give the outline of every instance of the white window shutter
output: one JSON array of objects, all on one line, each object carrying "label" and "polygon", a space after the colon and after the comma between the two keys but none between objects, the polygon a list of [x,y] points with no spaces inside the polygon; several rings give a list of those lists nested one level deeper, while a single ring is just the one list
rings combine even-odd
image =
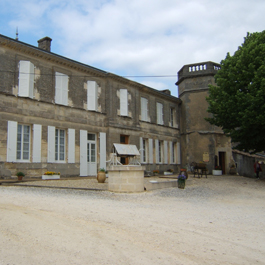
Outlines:
[{"label": "white window shutter", "polygon": [[170,160],[170,164],[173,164],[173,150],[172,141],[170,141],[169,144],[169,150]]},{"label": "white window shutter", "polygon": [[16,161],[17,145],[17,122],[13,121],[8,121],[8,125],[7,140],[7,162],[14,162]]},{"label": "white window shutter", "polygon": [[141,120],[145,121],[144,104],[145,102],[143,97],[141,97]]},{"label": "white window shutter", "polygon": [[100,168],[102,168],[106,169],[106,133],[102,132],[100,132]]},{"label": "white window shutter", "polygon": [[42,126],[43,125],[35,124],[33,126],[33,155],[32,159],[33,163],[40,163],[41,161],[41,144],[42,130]]},{"label": "white window shutter", "polygon": [[29,70],[29,95],[27,95],[31,98],[35,97],[34,96],[34,66],[30,61]]},{"label": "white window shutter", "polygon": [[98,97],[97,99],[98,92],[97,83],[94,81],[87,81],[87,108],[88,110],[97,111],[98,105]]},{"label": "white window shutter", "polygon": [[120,89],[120,115],[123,116],[128,116],[128,94],[127,89]]},{"label": "white window shutter", "polygon": [[68,88],[69,78],[68,76],[63,74],[62,77],[62,103],[60,103],[67,106],[68,104]]},{"label": "white window shutter", "polygon": [[19,76],[18,95],[21,97],[28,97],[33,98],[34,79],[34,65],[29,61],[20,61],[19,64]]},{"label": "white window shutter", "polygon": [[164,141],[164,163],[167,164],[168,164],[168,145],[167,141]]},{"label": "white window shutter", "polygon": [[160,103],[158,103],[156,104],[157,112],[157,124],[160,124]]},{"label": "white window shutter", "polygon": [[54,163],[55,161],[55,127],[53,126],[48,126],[48,153],[47,162],[50,163]]},{"label": "white window shutter", "polygon": [[162,103],[160,109],[161,109],[160,113],[161,111],[161,114],[160,118],[161,116],[160,120],[161,118],[161,123],[159,123],[163,125],[164,123],[163,111],[163,107]]},{"label": "white window shutter", "polygon": [[55,74],[55,103],[64,105],[68,105],[68,83],[69,79],[67,75],[57,72]]},{"label": "white window shutter", "polygon": [[55,74],[55,103],[60,104],[61,104],[62,100],[62,74],[57,72]]},{"label": "white window shutter", "polygon": [[88,175],[87,168],[87,131],[84,130],[80,130],[80,176],[86,176]]},{"label": "white window shutter", "polygon": [[143,163],[144,162],[143,159],[143,152],[144,154],[143,145],[143,139],[144,138],[140,137],[140,162]]},{"label": "white window shutter", "polygon": [[181,155],[180,144],[181,143],[177,142],[177,164],[181,164]]},{"label": "white window shutter", "polygon": [[157,103],[157,124],[163,125],[163,105],[161,103]]},{"label": "white window shutter", "polygon": [[159,140],[157,139],[155,139],[155,146],[156,160],[157,165],[159,162]]},{"label": "white window shutter", "polygon": [[75,129],[68,129],[68,163],[75,163]]},{"label": "white window shutter", "polygon": [[148,101],[147,99],[142,97],[141,100],[141,120],[146,121],[148,121]]},{"label": "white window shutter", "polygon": [[149,149],[149,163],[152,164],[153,164],[153,139],[148,139]]}]

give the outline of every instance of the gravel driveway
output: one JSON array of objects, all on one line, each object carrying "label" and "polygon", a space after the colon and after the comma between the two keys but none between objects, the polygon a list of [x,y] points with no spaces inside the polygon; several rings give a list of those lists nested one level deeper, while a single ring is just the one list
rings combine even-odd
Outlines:
[{"label": "gravel driveway", "polygon": [[41,188],[17,186],[0,186],[0,265],[15,264],[20,265],[41,264],[150,264],[265,264],[265,182],[261,180],[250,179],[237,176],[209,176],[208,179],[188,179],[185,190],[171,188],[134,194],[119,194],[106,191],[95,191],[63,189]]}]

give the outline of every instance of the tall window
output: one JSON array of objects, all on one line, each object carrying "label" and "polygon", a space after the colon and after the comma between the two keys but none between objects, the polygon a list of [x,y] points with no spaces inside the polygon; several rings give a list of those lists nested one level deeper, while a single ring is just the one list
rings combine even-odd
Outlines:
[{"label": "tall window", "polygon": [[68,104],[68,76],[64,74],[57,72],[55,74],[55,103],[65,105],[67,106]]},{"label": "tall window", "polygon": [[146,162],[146,142],[144,138],[143,141],[143,162]]},{"label": "tall window", "polygon": [[147,163],[148,151],[148,144],[147,139],[143,139],[143,162],[146,163]]},{"label": "tall window", "polygon": [[176,162],[177,155],[176,154],[176,143],[174,142],[170,142],[170,162],[171,164],[175,164]]},{"label": "tall window", "polygon": [[28,97],[33,98],[34,82],[34,65],[29,61],[23,61],[23,60],[19,62],[19,75],[18,92],[18,96],[23,97]]},{"label": "tall window", "polygon": [[148,100],[146,98],[142,97],[141,98],[141,120],[144,121],[148,121]]},{"label": "tall window", "polygon": [[157,108],[157,124],[163,125],[164,121],[163,123],[163,106],[162,104],[157,102],[156,106]]},{"label": "tall window", "polygon": [[87,145],[87,162],[96,162],[96,143],[95,145],[96,135],[94,134],[88,134],[87,137],[88,142]]},{"label": "tall window", "polygon": [[17,127],[17,160],[29,160],[30,158],[30,126],[26,125],[22,125],[18,124]]},{"label": "tall window", "polygon": [[15,121],[8,121],[7,134],[7,162],[29,162],[32,155],[32,161],[33,163],[37,162],[41,162],[41,144],[42,130],[42,126],[38,124],[28,125],[23,125],[19,124]]},{"label": "tall window", "polygon": [[64,161],[65,159],[65,130],[57,129],[55,131],[55,160],[58,161]]},{"label": "tall window", "polygon": [[162,163],[162,143],[160,140],[158,143],[158,159],[159,157],[158,162],[161,163]]}]

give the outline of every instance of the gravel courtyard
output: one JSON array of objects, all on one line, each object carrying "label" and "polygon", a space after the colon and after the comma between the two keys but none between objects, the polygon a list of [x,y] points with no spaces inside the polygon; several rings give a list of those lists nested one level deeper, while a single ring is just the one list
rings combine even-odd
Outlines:
[{"label": "gravel courtyard", "polygon": [[208,179],[195,179],[191,177],[187,182],[185,190],[171,188],[134,194],[121,194],[104,191],[79,190],[14,186],[0,186],[0,265],[73,264],[204,264],[265,264],[265,181],[235,176],[209,176]]}]

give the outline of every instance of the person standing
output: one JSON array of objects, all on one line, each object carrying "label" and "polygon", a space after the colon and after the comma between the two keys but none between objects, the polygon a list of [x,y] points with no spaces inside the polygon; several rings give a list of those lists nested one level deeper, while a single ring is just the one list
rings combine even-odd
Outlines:
[{"label": "person standing", "polygon": [[256,177],[259,179],[259,172],[261,172],[262,171],[261,166],[257,160],[254,165],[254,172],[256,173]]}]

